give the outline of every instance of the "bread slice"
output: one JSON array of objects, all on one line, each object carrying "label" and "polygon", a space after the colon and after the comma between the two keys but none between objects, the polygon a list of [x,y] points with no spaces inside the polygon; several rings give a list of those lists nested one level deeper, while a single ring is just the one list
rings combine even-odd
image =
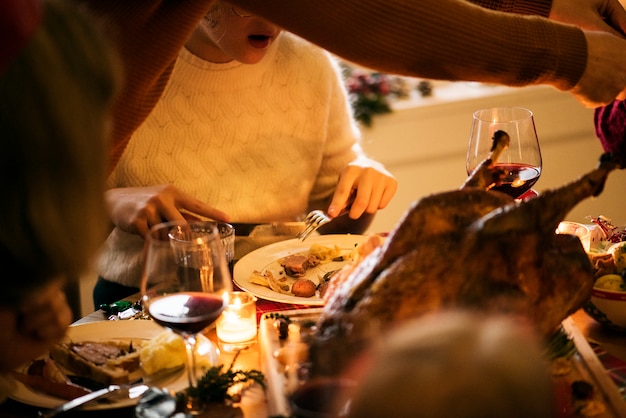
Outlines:
[{"label": "bread slice", "polygon": [[63,342],[54,346],[50,351],[50,357],[71,374],[92,380],[106,385],[113,384],[123,384],[128,383],[141,375],[139,352],[141,342],[125,340],[109,340],[104,341]]}]

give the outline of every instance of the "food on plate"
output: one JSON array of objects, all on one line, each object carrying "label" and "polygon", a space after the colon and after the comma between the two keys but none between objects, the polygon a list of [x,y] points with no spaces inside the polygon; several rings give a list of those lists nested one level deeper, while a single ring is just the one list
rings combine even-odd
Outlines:
[{"label": "food on plate", "polygon": [[621,275],[615,274],[607,274],[598,278],[594,284],[594,288],[613,291],[619,291],[623,292],[626,291],[626,284],[623,279]]},{"label": "food on plate", "polygon": [[351,260],[354,256],[353,252],[345,253],[339,246],[335,245],[331,247],[318,244],[312,244],[310,249],[309,254],[317,258],[321,264],[328,263],[334,261],[347,261]]},{"label": "food on plate", "polygon": [[[461,189],[427,196],[414,203],[406,212],[384,243],[355,265],[350,266],[351,271],[341,284],[328,293],[311,346],[311,357],[315,374],[335,374],[342,370],[365,344],[372,331],[372,319],[382,331],[429,312],[453,308],[473,309],[489,313],[503,313],[527,319],[541,336],[550,336],[563,320],[589,300],[594,280],[592,265],[579,239],[571,235],[555,233],[558,225],[576,204],[586,198],[600,193],[610,172],[620,167],[611,155],[604,154],[598,167],[563,187],[542,192],[538,197],[518,202],[501,193],[488,190],[497,176],[474,173]],[[480,167],[484,170],[494,172],[494,159]]]},{"label": "food on plate", "polygon": [[283,294],[292,295],[291,290],[290,282],[294,281],[284,276],[277,278],[275,278],[273,274],[270,270],[266,270],[263,272],[256,270],[252,274],[250,280],[251,283],[256,284],[267,287],[276,292]]},{"label": "food on plate", "polygon": [[249,279],[250,283],[267,287],[275,292],[286,295],[307,298],[318,297],[323,298],[326,291],[329,280],[339,269],[329,269],[330,262],[348,263],[358,258],[360,245],[349,249],[342,249],[338,245],[328,246],[317,244],[312,244],[308,251],[287,255],[280,258],[262,271],[254,270]]},{"label": "food on plate", "polygon": [[267,272],[262,272],[258,270],[254,270],[251,275],[249,279],[250,283],[259,285],[264,286],[270,288],[268,279],[271,274],[272,276],[271,272],[265,271]]},{"label": "food on plate", "polygon": [[186,351],[184,342],[182,338],[173,332],[166,330],[151,340],[140,349],[139,354],[141,366],[146,374],[152,374],[160,370],[177,367],[185,364]]},{"label": "food on plate", "polygon": [[331,247],[318,244],[313,244],[310,248],[308,252],[289,255],[284,257],[279,260],[279,264],[283,267],[285,272],[288,276],[296,278],[303,277],[308,270],[321,264],[325,264],[335,261],[341,262],[353,260],[355,255],[353,249],[347,252],[342,250],[339,246],[335,245]]},{"label": "food on plate", "polygon": [[18,381],[38,391],[58,397],[62,399],[69,400],[85,395],[92,391],[82,386],[73,383],[70,379],[58,366],[54,361],[48,358],[34,360],[28,368],[27,372],[23,373],[16,371],[12,372],[12,376]]},{"label": "food on plate", "polygon": [[595,281],[590,299],[583,306],[583,310],[592,318],[607,328],[622,333],[626,331],[626,319],[624,307],[626,299],[626,260],[625,256],[626,242],[613,243],[609,241],[602,241],[600,246],[588,254],[592,263]]},{"label": "food on plate", "polygon": [[[186,359],[186,350],[184,342],[181,336],[167,329],[143,345],[139,352],[139,356],[142,369],[146,375],[150,375],[162,370],[175,368],[184,366]],[[203,369],[207,369],[212,366],[210,359],[206,356],[200,354],[195,356],[196,367]]]},{"label": "food on plate", "polygon": [[609,248],[607,252],[612,255],[615,268],[617,273],[620,273],[626,270],[626,242],[621,242],[613,245]]},{"label": "food on plate", "polygon": [[138,350],[142,345],[142,340],[107,340],[105,341],[83,341],[77,342],[65,341],[55,345],[50,351],[50,357],[58,364],[73,374],[105,385],[114,384],[123,384],[128,383],[141,373]]},{"label": "food on plate", "polygon": [[594,273],[594,277],[597,278],[607,274],[615,274],[616,272],[612,254],[602,253],[590,253],[589,256],[593,269]]},{"label": "food on plate", "polygon": [[[37,391],[68,400],[81,396],[106,385],[130,383],[139,379],[163,378],[158,372],[166,371],[168,376],[170,371],[182,370],[186,360],[186,350],[182,337],[169,330],[165,330],[151,339],[120,339],[84,341],[77,342],[67,341],[61,342],[51,349],[49,357],[33,360],[24,373],[13,371],[13,377],[17,380]],[[213,358],[209,353],[211,346],[206,338],[200,334],[196,347],[197,353],[195,358],[198,369],[204,372],[213,366]],[[84,387],[72,382],[77,382],[88,386]]]},{"label": "food on plate", "polygon": [[347,280],[357,264],[377,248],[383,244],[384,240],[380,235],[369,235],[364,242],[359,245],[356,249],[356,254],[351,262],[340,269],[332,272],[325,277],[325,281],[320,288],[320,296],[326,303],[329,295],[333,294],[336,288],[342,285],[343,282]]},{"label": "food on plate", "polygon": [[288,276],[297,278],[305,275],[307,270],[318,265],[320,261],[315,255],[294,254],[285,257],[278,261],[283,268],[285,272]]},{"label": "food on plate", "polygon": [[316,293],[317,285],[310,280],[304,278],[300,278],[293,283],[292,288],[292,292],[295,296],[307,298],[314,296]]},{"label": "food on plate", "polygon": [[626,235],[616,232],[624,230],[612,226],[607,218],[600,216],[599,218],[595,218],[593,222],[598,223],[600,219],[603,230],[610,231],[605,234],[606,240],[601,241],[598,246],[588,253],[593,269],[595,279],[594,288],[613,291],[626,292],[626,285],[624,279],[626,276],[626,241],[617,241],[617,239],[626,239]]}]

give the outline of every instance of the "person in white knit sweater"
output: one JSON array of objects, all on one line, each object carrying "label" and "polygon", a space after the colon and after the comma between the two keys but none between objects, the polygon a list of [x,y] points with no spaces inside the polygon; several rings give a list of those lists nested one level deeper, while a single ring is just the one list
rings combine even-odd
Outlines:
[{"label": "person in white knit sweater", "polygon": [[327,52],[256,16],[249,15],[224,0],[213,6],[181,51],[170,80],[159,103],[132,137],[119,163],[110,177],[107,194],[115,227],[106,242],[97,263],[99,278],[94,291],[95,307],[136,293],[142,268],[141,257],[144,236],[151,226],[160,222],[194,216],[240,223],[260,223],[301,220],[310,209],[326,209],[331,216],[338,216],[351,194],[356,195],[349,214],[335,219],[325,232],[362,233],[367,229],[376,211],[387,206],[397,188],[397,181],[381,164],[367,157],[359,145],[360,133],[352,114],[338,64]]}]

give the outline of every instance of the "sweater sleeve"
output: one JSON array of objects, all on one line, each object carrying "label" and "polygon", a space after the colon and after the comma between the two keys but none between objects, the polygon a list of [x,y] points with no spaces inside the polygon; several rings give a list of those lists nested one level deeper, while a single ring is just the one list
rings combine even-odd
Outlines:
[{"label": "sweater sleeve", "polygon": [[[350,1],[320,0],[231,0],[235,4],[272,21],[346,59],[383,72],[434,79],[477,81],[516,86],[536,84],[549,84],[566,91],[576,84],[584,72],[587,56],[586,40],[582,31],[574,26],[561,24],[527,14],[544,15],[550,3],[544,0],[475,0],[477,4],[459,0],[398,0],[391,2],[376,0]],[[114,122],[110,158],[111,169],[117,164],[132,134],[154,108],[166,85],[178,52],[194,28],[215,0],[150,0],[140,1],[118,0],[72,0],[87,5],[94,14],[103,18],[109,31],[117,40],[126,72],[126,83],[113,109]]]},{"label": "sweater sleeve", "polygon": [[619,154],[626,162],[626,101],[617,100],[610,104],[599,108],[595,109],[594,119],[596,135],[600,141],[605,152],[611,152]]},{"label": "sweater sleeve", "polygon": [[139,1],[117,0],[73,0],[85,4],[94,15],[102,20],[105,28],[117,44],[125,72],[125,85],[113,108],[113,138],[110,155],[110,168],[113,169],[119,160],[132,134],[146,118],[158,101],[166,85],[178,53],[197,24],[206,13],[213,0],[182,1],[178,0],[146,0]]},{"label": "sweater sleeve", "polygon": [[511,13],[548,17],[552,4],[552,0],[469,0],[470,2],[489,9]]},{"label": "sweater sleeve", "polygon": [[[586,66],[587,48],[584,33],[577,27],[550,21],[542,17],[496,11],[462,0],[410,0],[387,2],[372,0],[358,2],[326,0],[270,0],[262,2],[255,0],[233,0],[236,4],[262,16],[348,60],[386,72],[435,79],[462,80],[498,83],[513,86],[537,84],[550,84],[562,90],[571,89],[580,79]],[[511,11],[547,12],[549,3],[525,0],[510,3]],[[487,2],[483,0],[481,5],[497,4],[501,11],[508,2]]]}]

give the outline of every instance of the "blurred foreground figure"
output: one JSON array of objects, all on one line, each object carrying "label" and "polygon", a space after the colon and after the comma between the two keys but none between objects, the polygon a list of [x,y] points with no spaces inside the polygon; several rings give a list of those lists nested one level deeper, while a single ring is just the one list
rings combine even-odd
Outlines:
[{"label": "blurred foreground figure", "polygon": [[365,374],[358,377],[358,387],[351,406],[350,417],[371,416],[437,418],[495,418],[499,417],[520,418],[553,418],[555,409],[553,402],[551,381],[546,362],[541,354],[538,341],[528,328],[506,317],[496,316],[487,317],[463,312],[445,312],[425,316],[397,328],[375,344],[371,357],[365,357]]},{"label": "blurred foreground figure", "polygon": [[118,61],[92,19],[62,1],[0,0],[0,135],[3,151],[0,155],[0,173],[4,198],[0,210],[0,262],[5,272],[0,301],[0,396],[4,400],[10,387],[2,375],[45,352],[64,335],[73,317],[62,290],[68,279],[78,277],[106,235],[108,225],[104,191],[108,147],[109,111],[120,77]]}]

